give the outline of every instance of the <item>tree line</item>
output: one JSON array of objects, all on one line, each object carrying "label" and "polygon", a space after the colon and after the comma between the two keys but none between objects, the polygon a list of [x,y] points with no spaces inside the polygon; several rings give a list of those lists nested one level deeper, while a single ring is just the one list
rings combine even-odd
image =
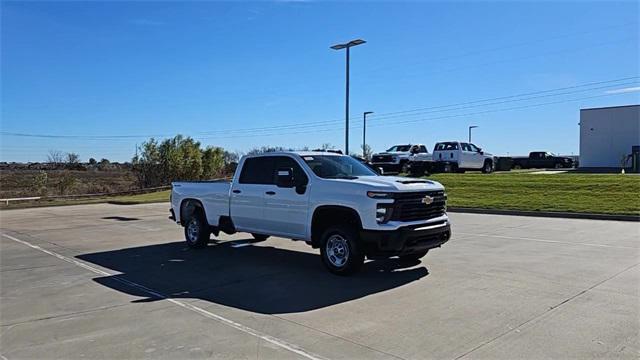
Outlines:
[{"label": "tree line", "polygon": [[167,185],[176,180],[203,180],[227,177],[234,172],[238,158],[238,154],[226,151],[220,147],[208,146],[203,148],[200,143],[190,137],[178,136],[160,141],[152,138],[139,147],[139,153],[132,158],[132,168],[138,180],[140,187],[145,188]]}]

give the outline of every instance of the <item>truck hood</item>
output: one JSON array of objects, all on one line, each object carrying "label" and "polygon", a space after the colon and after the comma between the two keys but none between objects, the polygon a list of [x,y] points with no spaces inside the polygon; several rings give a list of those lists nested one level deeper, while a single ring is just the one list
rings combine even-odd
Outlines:
[{"label": "truck hood", "polygon": [[444,187],[440,183],[430,180],[405,177],[389,176],[360,176],[356,179],[350,180],[340,180],[369,187],[373,190],[380,191],[395,191],[399,192],[439,190],[444,190]]}]

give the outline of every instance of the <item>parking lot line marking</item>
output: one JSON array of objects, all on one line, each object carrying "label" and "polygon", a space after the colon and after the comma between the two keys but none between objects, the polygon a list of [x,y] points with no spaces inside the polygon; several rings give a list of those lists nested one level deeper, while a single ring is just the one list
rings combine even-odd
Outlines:
[{"label": "parking lot line marking", "polygon": [[173,304],[224,324],[277,346],[311,360],[323,360],[324,358],[318,355],[306,351],[295,345],[280,339],[263,333],[224,317],[216,314],[194,305],[173,299],[168,296],[139,284],[122,278],[112,277],[115,275],[76,260],[43,248],[39,246],[3,233],[2,236],[34,249],[55,257],[66,262],[76,265],[96,274],[104,276],[111,276],[113,280],[139,289],[155,297],[169,301]]},{"label": "parking lot line marking", "polygon": [[575,242],[559,241],[542,239],[522,237],[516,237],[499,235],[483,234],[473,233],[455,232],[458,234],[471,236],[490,237],[500,238],[505,239],[518,240],[533,241],[549,243],[555,243],[573,245],[577,245],[597,247],[613,248],[638,250],[638,248],[622,246],[608,245],[602,244],[580,243]]}]

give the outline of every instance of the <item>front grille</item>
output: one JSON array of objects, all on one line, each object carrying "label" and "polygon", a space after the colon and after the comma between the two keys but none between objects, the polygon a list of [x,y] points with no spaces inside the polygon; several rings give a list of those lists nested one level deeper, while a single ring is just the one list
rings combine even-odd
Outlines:
[{"label": "front grille", "polygon": [[[446,196],[443,191],[433,191],[429,192],[418,192],[398,193],[394,194],[395,201],[390,220],[401,221],[410,221],[425,220],[438,217],[445,214],[446,204]],[[427,196],[433,197],[433,202],[427,205],[421,201]]]},{"label": "front grille", "polygon": [[375,155],[373,156],[372,157],[372,162],[392,162],[393,160],[392,156],[388,155]]}]

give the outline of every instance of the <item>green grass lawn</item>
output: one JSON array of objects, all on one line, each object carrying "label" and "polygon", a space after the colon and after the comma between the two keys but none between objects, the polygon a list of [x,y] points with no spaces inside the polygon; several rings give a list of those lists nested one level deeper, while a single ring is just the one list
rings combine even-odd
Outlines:
[{"label": "green grass lawn", "polygon": [[[567,173],[551,175],[547,174],[513,173],[515,172],[487,174],[474,173],[458,174],[436,174],[427,178],[440,182],[446,187],[450,206],[459,207],[540,211],[558,211],[611,214],[627,214],[640,215],[640,176],[611,174],[601,175]],[[8,207],[2,204],[0,208],[20,208],[39,206],[51,206],[98,203],[109,203],[126,205],[169,201],[170,190],[144,194],[88,199],[71,200],[71,199],[12,204]]]},{"label": "green grass lawn", "polygon": [[166,190],[164,191],[160,191],[142,194],[95,198],[75,199],[59,199],[11,203],[7,207],[4,203],[0,204],[0,209],[13,209],[34,207],[53,206],[75,205],[84,204],[107,203],[122,205],[131,205],[148,203],[165,202],[169,201],[170,190]]},{"label": "green grass lawn", "polygon": [[640,176],[612,174],[597,175],[568,173],[558,174],[498,173],[491,174],[468,173],[466,174],[436,174],[427,178],[442,183],[446,188],[449,200],[449,206],[457,207],[528,210],[533,211],[557,211],[612,214],[627,214],[640,215]]},{"label": "green grass lawn", "polygon": [[108,199],[109,203],[125,205],[138,204],[149,203],[164,202],[168,202],[171,190],[164,190],[166,191],[161,191],[135,195],[121,196]]}]

